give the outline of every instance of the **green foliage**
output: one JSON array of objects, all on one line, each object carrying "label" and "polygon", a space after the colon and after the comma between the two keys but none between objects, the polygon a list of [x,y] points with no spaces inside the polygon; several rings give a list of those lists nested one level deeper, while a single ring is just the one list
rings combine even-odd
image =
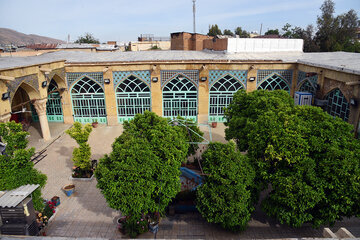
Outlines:
[{"label": "green foliage", "polygon": [[234,36],[234,34],[231,30],[227,29],[226,28],[223,32],[223,35]]},{"label": "green foliage", "polygon": [[270,194],[264,201],[262,205],[266,213],[291,226],[298,227],[308,222],[317,227],[323,224],[331,224],[345,216],[348,217],[360,214],[360,187],[360,145],[359,140],[355,140],[351,132],[354,127],[339,118],[334,118],[319,108],[310,106],[298,106],[294,107],[290,97],[280,96],[281,92],[277,93],[278,97],[262,93],[250,93],[238,92],[226,113],[229,120],[226,138],[236,138],[239,148],[243,151],[247,150],[249,156],[255,167],[257,185],[270,186]]},{"label": "green foliage", "polygon": [[12,122],[4,123],[0,123],[0,136],[5,143],[7,144],[6,149],[6,153],[10,156],[12,156],[17,149],[25,149],[28,143],[28,141],[26,138],[28,134],[28,132],[22,131],[22,125],[20,124],[15,123],[15,121],[10,121]]},{"label": "green foliage", "polygon": [[233,100],[224,113],[227,120],[225,124],[229,128],[225,129],[226,140],[234,139],[236,142],[240,151],[246,151],[248,148],[248,142],[247,133],[251,132],[253,122],[263,113],[269,111],[278,111],[285,108],[290,108],[294,106],[294,101],[286,91],[274,90],[276,91],[259,90],[248,93],[244,90],[240,90],[234,94]]},{"label": "green foliage", "polygon": [[265,35],[279,35],[279,30],[277,29],[269,29],[266,33],[265,31]]},{"label": "green foliage", "polygon": [[128,217],[124,223],[124,226],[126,234],[128,234],[130,238],[134,238],[140,234],[144,233],[148,231],[148,223],[145,218],[144,219],[141,215],[139,216],[132,216]]},{"label": "green foliage", "polygon": [[334,16],[335,10],[335,3],[331,0],[325,0],[321,7],[321,15],[317,19],[317,25],[318,31],[316,32],[316,36],[315,40],[321,51],[325,52],[336,51],[355,51],[356,47],[356,32],[359,25],[359,20],[356,11],[352,9],[347,12],[347,13],[336,16]]},{"label": "green foliage", "polygon": [[93,35],[90,33],[85,33],[85,35],[83,36],[79,36],[78,39],[74,42],[77,43],[91,43],[98,44],[100,43],[98,39],[95,39]]},{"label": "green foliage", "polygon": [[155,45],[153,46],[148,50],[161,50],[161,48],[159,46]]},{"label": "green foliage", "polygon": [[245,31],[247,30],[242,30],[242,29],[241,27],[237,27],[235,30],[235,35],[237,35],[241,38],[249,38],[250,36],[249,32]]},{"label": "green foliage", "polygon": [[[184,117],[179,116],[175,119],[177,120],[181,123],[174,127],[177,131],[181,132],[186,138],[188,143],[204,142],[202,137],[204,134],[199,128],[192,120],[183,118]],[[189,156],[196,153],[197,149],[199,148],[199,144],[190,144],[188,150],[187,156]],[[187,126],[185,128],[184,124],[185,125]]]},{"label": "green foliage", "polygon": [[91,149],[88,143],[87,142],[90,134],[92,130],[92,126],[89,124],[87,124],[83,127],[81,123],[77,122],[75,122],[72,128],[66,130],[66,133],[78,143],[79,147],[80,148],[74,148],[73,153],[73,157],[72,159],[74,163],[74,165],[82,170],[87,171],[85,170],[90,170],[91,166],[91,160],[90,162],[91,154]]},{"label": "green foliage", "polygon": [[217,24],[209,26],[209,31],[207,35],[209,36],[213,36],[222,35],[222,32],[219,28]]},{"label": "green foliage", "polygon": [[246,156],[243,155],[236,151],[235,144],[231,142],[227,144],[217,143],[211,143],[203,155],[203,166],[204,172],[208,175],[204,184],[198,188],[196,201],[198,210],[208,222],[219,223],[222,227],[233,231],[244,230],[249,220],[254,209],[254,203],[252,195],[254,188],[254,181],[255,173]]},{"label": "green foliage", "polygon": [[[45,174],[43,174],[34,168],[34,164],[30,161],[31,157],[34,153],[34,148],[26,149],[27,145],[26,137],[28,133],[22,131],[22,125],[12,121],[7,123],[0,123],[0,131],[3,141],[7,144],[6,151],[7,155],[0,155],[0,191],[7,190],[11,190],[27,184],[39,184],[41,188],[45,186],[47,178]],[[32,194],[33,198],[34,208],[39,211],[43,210],[43,202],[41,196],[41,190],[38,189]]]},{"label": "green foliage", "polygon": [[113,144],[113,151],[108,155],[101,159],[95,173],[98,182],[97,186],[101,191],[110,207],[119,210],[124,214],[128,216],[139,216],[144,215],[150,212],[164,212],[165,208],[180,190],[180,170],[181,162],[185,160],[189,145],[186,142],[187,140],[183,133],[174,127],[169,125],[167,119],[158,116],[154,113],[147,111],[144,114],[135,116],[133,120],[124,123],[124,131],[122,135],[117,138]]}]

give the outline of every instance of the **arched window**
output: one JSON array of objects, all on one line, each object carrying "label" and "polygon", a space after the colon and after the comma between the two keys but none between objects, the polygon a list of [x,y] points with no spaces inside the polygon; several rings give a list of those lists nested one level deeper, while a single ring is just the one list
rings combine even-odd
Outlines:
[{"label": "arched window", "polygon": [[139,79],[131,75],[120,83],[116,89],[117,113],[119,122],[122,123],[127,120],[131,120],[136,114],[142,114],[146,110],[151,110],[151,95],[149,86]]},{"label": "arched window", "polygon": [[58,87],[57,83],[52,79],[50,82],[48,89],[48,100],[46,106],[47,118],[49,122],[63,122],[63,115],[61,101],[60,93],[56,91],[52,92],[58,88]]},{"label": "arched window", "polygon": [[233,98],[233,94],[237,91],[244,88],[243,84],[239,81],[230,75],[226,75],[218,80],[211,86],[210,91],[209,114],[209,122],[225,122],[224,115],[224,108],[228,106],[231,102]]},{"label": "arched window", "polygon": [[166,117],[171,117],[171,118],[179,116],[196,121],[197,121],[197,89],[194,83],[193,83],[188,79],[182,75],[178,75],[178,76],[170,80],[163,88],[163,116]]},{"label": "arched window", "polygon": [[104,92],[101,86],[93,80],[87,77],[83,77],[83,78],[76,82],[71,89],[71,95],[73,106],[74,121],[77,121],[83,123],[90,123],[96,121],[100,123],[107,123],[106,116],[105,97]]},{"label": "arched window", "polygon": [[328,93],[326,97],[328,101],[326,108],[326,110],[330,115],[339,117],[343,119],[344,121],[348,121],[349,115],[349,104],[346,99],[345,97],[340,90],[341,89],[335,89]]},{"label": "arched window", "polygon": [[315,96],[316,92],[316,88],[308,79],[304,79],[299,88],[300,93],[301,92],[305,92],[312,93],[313,96]]},{"label": "arched window", "polygon": [[267,78],[259,85],[258,89],[275,90],[284,90],[290,93],[290,88],[288,83],[283,78],[276,74],[273,74]]}]

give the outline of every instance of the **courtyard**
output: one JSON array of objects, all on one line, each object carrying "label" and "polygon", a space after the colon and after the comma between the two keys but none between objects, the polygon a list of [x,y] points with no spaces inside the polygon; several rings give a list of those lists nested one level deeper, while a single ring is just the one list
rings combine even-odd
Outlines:
[{"label": "courtyard", "polygon": [[[54,237],[95,238],[105,238],[109,239],[128,238],[117,230],[116,221],[120,213],[108,207],[106,202],[99,189],[96,188],[96,179],[89,181],[69,181],[73,164],[71,160],[72,151],[76,144],[68,135],[62,132],[72,125],[51,123],[50,128],[52,136],[52,141],[42,141],[36,126],[29,129],[30,135],[30,146],[35,147],[37,152],[45,148],[44,158],[35,165],[37,169],[46,174],[48,178],[47,183],[42,192],[44,198],[49,199],[54,196],[60,196],[61,203],[53,220],[46,229],[46,235]],[[314,229],[310,226],[304,226],[297,229],[282,225],[267,217],[258,208],[245,231],[238,233],[233,233],[223,230],[219,226],[207,223],[198,213],[179,214],[163,218],[159,226],[157,238],[206,239],[216,239],[265,238],[269,239],[282,238],[307,238],[323,237],[323,228]],[[92,153],[92,159],[99,159],[105,154],[111,152],[111,143],[123,132],[122,125],[112,126],[99,125],[90,135],[89,142]],[[360,237],[360,219],[355,218],[336,223],[331,229],[335,232],[341,227],[346,227],[355,237]],[[224,135],[224,124],[218,124],[217,128],[201,127],[206,139],[210,139],[209,130],[213,141],[225,142]],[[63,186],[71,183],[75,184],[76,191],[71,197],[67,197],[62,190]],[[139,238],[154,238],[153,233],[146,233],[139,236]]]}]

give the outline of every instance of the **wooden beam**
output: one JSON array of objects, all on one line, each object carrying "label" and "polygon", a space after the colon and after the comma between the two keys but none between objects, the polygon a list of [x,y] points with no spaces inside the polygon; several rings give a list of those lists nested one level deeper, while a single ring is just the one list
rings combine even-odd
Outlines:
[{"label": "wooden beam", "polygon": [[346,82],[346,85],[352,86],[355,85],[360,85],[360,81],[356,81],[354,82]]},{"label": "wooden beam", "polygon": [[0,75],[0,80],[9,81],[14,81],[15,79],[15,77],[6,76],[2,75]]}]

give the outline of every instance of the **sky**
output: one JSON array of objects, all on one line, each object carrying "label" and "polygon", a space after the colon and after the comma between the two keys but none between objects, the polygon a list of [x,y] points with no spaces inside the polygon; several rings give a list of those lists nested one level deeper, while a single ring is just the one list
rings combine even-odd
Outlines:
[{"label": "sky", "polygon": [[[34,34],[66,40],[69,33],[71,41],[75,41],[79,36],[83,35],[87,32],[91,33],[102,42],[111,41],[118,41],[122,42],[135,41],[140,34],[153,34],[159,37],[169,37],[171,32],[193,32],[192,0],[77,0],[0,0],[0,27],[12,29],[27,34]],[[282,28],[287,22],[294,26],[306,27],[309,23],[316,25],[316,19],[320,12],[320,8],[324,0],[196,0],[196,32],[206,34],[210,24],[218,24],[221,30],[228,29],[233,30],[239,26],[248,31],[259,31],[262,23],[262,33],[269,29]],[[342,14],[353,8],[360,18],[360,0],[335,0],[335,14]]]}]

